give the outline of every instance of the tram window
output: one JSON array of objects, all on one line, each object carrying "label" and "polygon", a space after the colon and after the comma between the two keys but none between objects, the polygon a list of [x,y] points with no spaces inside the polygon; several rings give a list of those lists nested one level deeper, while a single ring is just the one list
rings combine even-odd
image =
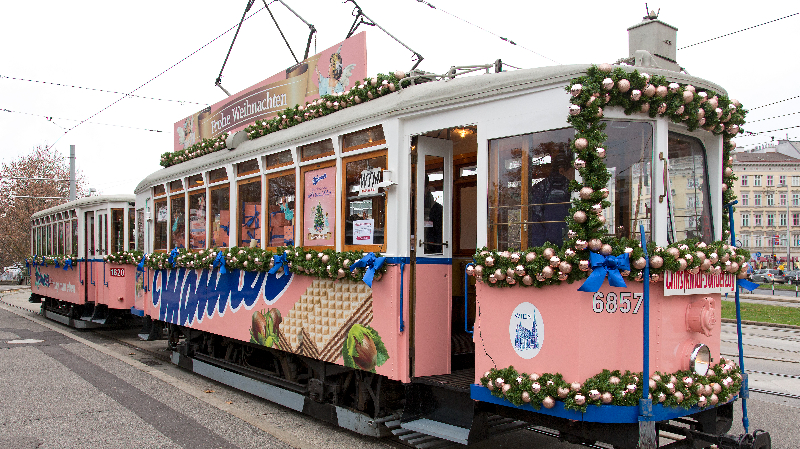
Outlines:
[{"label": "tram window", "polygon": [[213,183],[228,180],[226,169],[224,168],[219,168],[209,172],[209,183]]},{"label": "tram window", "polygon": [[668,239],[669,243],[686,239],[695,239],[710,243],[713,238],[713,226],[711,218],[710,196],[706,155],[705,148],[699,139],[681,134],[670,132],[668,136],[669,182],[668,210],[669,214],[668,231]]},{"label": "tram window", "polygon": [[426,242],[424,248],[424,255],[439,254],[443,254],[444,246],[442,245],[443,239],[443,222],[444,218],[443,213],[444,209],[443,200],[444,158],[437,156],[425,155],[425,177],[424,186],[425,192],[423,208],[423,212],[424,242]]},{"label": "tram window", "polygon": [[566,219],[571,199],[569,181],[574,178],[575,171],[572,167],[572,157],[570,143],[574,136],[574,128],[565,128],[505,138],[490,141],[489,245],[495,249],[519,249],[543,245],[546,241],[561,246],[567,231]]},{"label": "tram window", "polygon": [[185,199],[184,195],[171,196],[170,221],[170,248],[183,248],[186,246],[185,225]]},{"label": "tram window", "polygon": [[306,161],[336,154],[331,139],[327,139],[325,140],[305,145],[300,147],[301,160]]},{"label": "tram window", "polygon": [[108,250],[108,215],[104,213],[98,216],[99,238],[99,249],[98,254],[107,254]]},{"label": "tram window", "polygon": [[169,186],[170,192],[175,192],[183,190],[183,184],[181,180],[170,181]]},{"label": "tram window", "polygon": [[132,208],[128,208],[128,250],[132,251],[136,248],[135,233],[136,229],[135,224],[136,223],[135,210]]},{"label": "tram window", "polygon": [[160,184],[155,186],[154,187],[154,196],[160,196],[166,194],[164,185]]},{"label": "tram window", "polygon": [[124,209],[112,209],[111,214],[111,243],[110,252],[120,252],[124,250]]},{"label": "tram window", "polygon": [[653,146],[653,129],[652,124],[644,122],[618,121],[605,121],[607,127],[604,131],[608,136],[604,145],[607,154],[605,161],[608,171],[611,176],[606,186],[609,191],[608,200],[612,205],[603,211],[606,221],[606,230],[620,237],[639,239],[639,228],[642,224],[646,231],[646,238],[650,241],[652,223],[651,166]]},{"label": "tram window", "polygon": [[247,161],[236,164],[237,171],[237,176],[240,177],[259,172],[258,161],[254,159]]},{"label": "tram window", "polygon": [[385,144],[386,142],[383,130],[381,124],[380,125],[348,134],[343,136],[343,141],[342,145],[344,153],[345,152],[351,151],[376,145]]},{"label": "tram window", "polygon": [[301,244],[307,247],[324,249],[335,245],[336,227],[336,162],[330,161],[304,167],[301,171],[302,202]]},{"label": "tram window", "polygon": [[66,240],[67,235],[65,232],[66,222],[58,222],[59,240],[59,254],[67,254],[66,247],[67,249]]},{"label": "tram window", "polygon": [[381,180],[382,173],[387,167],[386,151],[382,151],[352,157],[343,160],[344,166],[345,202],[344,207],[345,219],[344,240],[345,250],[348,246],[385,245],[386,203],[386,198],[384,188],[373,189],[372,185]]},{"label": "tram window", "polygon": [[154,202],[154,208],[156,212],[156,218],[154,228],[154,249],[164,251],[167,249],[167,224],[168,216],[167,203],[166,199]]},{"label": "tram window", "polygon": [[55,222],[49,225],[50,232],[51,231],[50,235],[49,250],[49,254],[56,254],[57,248],[57,231]]},{"label": "tram window", "polygon": [[238,183],[238,202],[237,215],[240,228],[238,236],[238,246],[243,246],[258,247],[261,240],[261,182],[260,177],[241,181]]},{"label": "tram window", "polygon": [[[71,219],[72,237],[72,254],[78,255],[78,222],[77,218]],[[74,215],[74,210],[73,213]]]},{"label": "tram window", "polygon": [[136,223],[136,247],[140,250],[144,250],[144,208],[136,209],[136,214],[137,218]]},{"label": "tram window", "polygon": [[210,247],[214,248],[219,247],[228,247],[229,243],[230,227],[230,199],[229,184],[224,185],[210,190],[211,222],[211,228]]},{"label": "tram window", "polygon": [[95,239],[95,218],[93,212],[89,212],[89,223],[88,234],[86,237],[90,244],[89,246],[90,252],[89,250],[90,255],[95,255],[95,250],[96,246]]},{"label": "tram window", "polygon": [[188,179],[188,183],[187,188],[190,189],[201,186],[204,184],[203,178],[202,174],[199,174],[191,176]]},{"label": "tram window", "polygon": [[266,231],[267,247],[294,246],[295,223],[294,219],[296,199],[295,175],[293,171],[276,174],[268,175],[266,183],[267,225]]},{"label": "tram window", "polygon": [[203,190],[189,195],[189,249],[201,249],[205,248],[206,242],[206,192]]},{"label": "tram window", "polygon": [[291,150],[286,150],[275,153],[270,154],[266,156],[266,169],[270,169],[284,166],[291,165],[293,161]]}]

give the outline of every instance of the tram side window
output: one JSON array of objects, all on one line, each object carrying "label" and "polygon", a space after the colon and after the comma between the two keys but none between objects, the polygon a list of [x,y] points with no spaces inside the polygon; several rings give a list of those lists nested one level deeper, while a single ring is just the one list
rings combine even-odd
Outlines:
[{"label": "tram side window", "polygon": [[71,219],[72,248],[72,254],[78,255],[78,222],[77,218]]},{"label": "tram side window", "polygon": [[215,188],[210,191],[211,211],[211,228],[210,247],[214,248],[219,247],[229,247],[230,223],[230,200],[229,185],[226,184]]},{"label": "tram side window", "polygon": [[512,137],[490,140],[490,155],[489,243],[493,249],[520,249],[542,245],[546,242],[561,246],[566,235],[567,227],[565,219],[570,207],[571,197],[569,181],[575,177],[570,143],[574,136],[574,128],[565,128]]},{"label": "tram side window", "polygon": [[108,244],[108,213],[103,213],[98,216],[99,236],[99,249],[98,254],[107,254],[109,249]]},{"label": "tram side window", "polygon": [[120,252],[124,250],[124,209],[112,209],[111,216],[111,245],[110,252]]},{"label": "tram side window", "polygon": [[271,248],[282,246],[294,246],[295,222],[294,218],[295,212],[296,196],[295,175],[293,170],[291,171],[268,175],[266,184],[267,222],[266,232],[267,246]]},{"label": "tram side window", "polygon": [[170,224],[170,243],[172,248],[183,248],[186,246],[185,225],[185,197],[183,194],[177,195],[171,197]]},{"label": "tram side window", "polygon": [[50,255],[51,253],[51,242],[52,230],[51,226],[48,225],[46,231],[47,229],[47,232],[45,244],[45,252],[44,250],[45,255]]},{"label": "tram side window", "polygon": [[166,199],[154,202],[155,215],[154,236],[154,249],[164,251],[167,249],[167,236],[168,216],[167,203]]},{"label": "tram side window", "polygon": [[194,192],[189,195],[189,249],[201,249],[205,248],[206,242],[206,194],[204,190]]},{"label": "tram side window", "polygon": [[709,243],[713,240],[713,228],[711,213],[708,172],[705,148],[699,139],[692,137],[670,132],[668,136],[668,150],[669,168],[668,209],[669,214],[668,231],[668,239],[669,243],[686,239],[696,239]]},{"label": "tram side window", "polygon": [[238,202],[237,215],[240,228],[238,238],[238,246],[244,246],[257,247],[261,239],[261,184],[260,177],[245,180],[238,183]]},{"label": "tram side window", "polygon": [[382,170],[387,169],[387,162],[386,151],[369,153],[344,159],[345,205],[344,209],[345,217],[344,246],[385,245],[386,209],[386,195],[383,187],[374,187],[382,178]]},{"label": "tram side window", "polygon": [[63,221],[59,223],[60,247],[59,245],[60,254],[67,254],[69,246],[68,242],[69,234],[67,228],[69,222]]},{"label": "tram side window", "polygon": [[136,248],[143,250],[144,248],[144,208],[136,209],[136,214],[137,218],[136,223]]},{"label": "tram side window", "polygon": [[135,218],[135,210],[132,208],[128,208],[128,250],[133,251],[136,246],[135,233],[136,229],[135,224],[136,223]]},{"label": "tram side window", "polygon": [[620,237],[639,239],[639,226],[643,225],[646,231],[646,238],[650,241],[652,220],[651,167],[653,144],[653,128],[651,123],[623,121],[606,121],[605,132],[608,136],[605,143],[606,155],[605,162],[611,177],[606,186],[609,191],[608,200],[612,205],[603,211],[608,232]]}]

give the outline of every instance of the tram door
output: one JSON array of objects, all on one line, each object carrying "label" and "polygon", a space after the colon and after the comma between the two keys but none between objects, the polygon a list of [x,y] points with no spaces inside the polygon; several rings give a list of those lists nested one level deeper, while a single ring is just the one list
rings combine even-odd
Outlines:
[{"label": "tram door", "polygon": [[415,232],[414,236],[415,262],[414,340],[415,344],[413,375],[417,377],[450,373],[451,351],[452,245],[452,159],[453,143],[449,140],[419,136],[417,143]]},{"label": "tram door", "polygon": [[95,214],[93,211],[85,212],[84,229],[85,236],[84,241],[84,258],[82,270],[82,278],[84,286],[84,302],[94,302],[96,294],[96,283],[94,279],[93,261],[96,253],[95,230]]}]

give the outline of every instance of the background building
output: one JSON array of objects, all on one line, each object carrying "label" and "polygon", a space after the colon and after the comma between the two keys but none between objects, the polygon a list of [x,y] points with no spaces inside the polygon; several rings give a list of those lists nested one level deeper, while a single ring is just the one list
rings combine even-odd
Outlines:
[{"label": "background building", "polygon": [[[737,242],[743,247],[749,250],[756,261],[755,267],[774,266],[784,264],[789,256],[796,266],[800,253],[800,143],[781,139],[777,145],[762,146],[747,152],[739,152],[734,155],[734,171],[740,178],[734,188],[739,200],[735,213],[736,233]],[[773,261],[770,256],[776,256]]]}]

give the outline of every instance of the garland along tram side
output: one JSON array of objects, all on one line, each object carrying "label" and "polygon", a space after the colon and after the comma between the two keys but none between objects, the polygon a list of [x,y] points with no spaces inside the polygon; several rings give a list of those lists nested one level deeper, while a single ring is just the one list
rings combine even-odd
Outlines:
[{"label": "garland along tram side", "polygon": [[174,362],[198,373],[357,432],[378,437],[396,432],[416,432],[466,444],[485,438],[493,414],[557,429],[561,438],[575,442],[605,442],[620,448],[654,447],[656,431],[666,430],[686,437],[673,447],[770,447],[766,432],[729,437],[734,404],[747,380],[735,362],[720,357],[720,294],[733,292],[746,271],[747,251],[728,244],[727,204],[733,201],[732,140],[744,122],[745,110],[719,86],[688,74],[648,67],[601,64],[551,67],[429,82],[431,76],[381,75],[358,82],[352,88],[295,106],[229,135],[222,134],[161,157],[164,169],[150,175],[135,189],[138,224],[144,231],[144,255],[114,254],[107,258],[137,269],[145,279],[137,288],[137,312],[169,326]]}]

